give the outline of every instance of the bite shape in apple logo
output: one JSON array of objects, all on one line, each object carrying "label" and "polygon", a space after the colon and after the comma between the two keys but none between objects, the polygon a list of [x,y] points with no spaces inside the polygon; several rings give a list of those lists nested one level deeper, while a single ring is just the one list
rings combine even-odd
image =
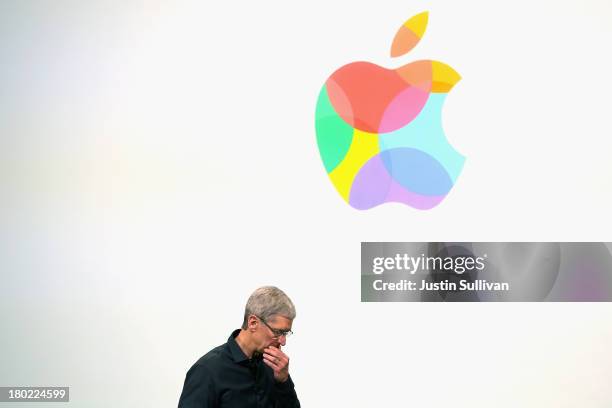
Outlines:
[{"label": "bite shape in apple logo", "polygon": [[[389,202],[399,202],[418,209],[430,209],[438,205],[453,187],[463,167],[465,158],[448,143],[441,124],[441,111],[446,95],[460,79],[459,74],[451,67],[441,62],[429,60],[419,60],[391,70],[368,62],[352,62],[338,69],[327,79],[318,98],[315,123],[318,147],[325,168],[338,193],[354,208],[364,210]],[[423,12],[411,18],[400,27],[392,43],[391,57],[401,56],[413,49],[423,36],[428,20],[428,12]]]}]

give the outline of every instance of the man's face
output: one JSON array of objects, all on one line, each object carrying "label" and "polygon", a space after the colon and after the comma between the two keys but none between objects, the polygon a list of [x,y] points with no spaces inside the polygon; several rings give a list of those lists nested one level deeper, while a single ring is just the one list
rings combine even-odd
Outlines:
[{"label": "man's face", "polygon": [[258,319],[258,326],[256,332],[256,340],[258,345],[257,350],[261,352],[266,348],[271,346],[278,348],[286,345],[286,336],[283,335],[278,337],[275,335],[273,331],[289,331],[292,327],[292,320],[280,315],[275,315],[265,321]]}]

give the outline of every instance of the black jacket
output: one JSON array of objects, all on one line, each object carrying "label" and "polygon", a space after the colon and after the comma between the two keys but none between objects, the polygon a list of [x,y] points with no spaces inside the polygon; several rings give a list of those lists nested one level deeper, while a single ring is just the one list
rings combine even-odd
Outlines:
[{"label": "black jacket", "polygon": [[290,376],[284,384],[276,382],[273,375],[273,370],[263,362],[261,355],[248,359],[237,344],[235,338],[241,330],[239,329],[233,332],[226,343],[213,349],[197,361],[187,373],[179,403],[179,408],[299,408],[300,404],[294,389],[294,385]]}]

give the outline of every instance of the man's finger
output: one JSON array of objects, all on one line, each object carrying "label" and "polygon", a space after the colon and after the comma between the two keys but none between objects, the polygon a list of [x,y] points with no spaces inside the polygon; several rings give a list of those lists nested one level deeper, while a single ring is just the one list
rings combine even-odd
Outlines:
[{"label": "man's finger", "polygon": [[270,361],[279,366],[283,366],[288,365],[289,360],[285,357],[280,357],[269,355],[264,354],[264,358],[266,358]]},{"label": "man's finger", "polygon": [[266,359],[273,363],[278,365],[279,364],[284,361],[283,360],[283,359],[279,357],[270,355],[268,354],[264,354],[264,359]]},{"label": "man's finger", "polygon": [[275,371],[281,370],[280,369],[280,367],[275,363],[271,360],[265,357],[264,356],[263,362],[270,367]]},{"label": "man's finger", "polygon": [[268,348],[264,349],[264,354],[267,353],[280,358],[287,357],[285,353],[284,353],[279,349],[275,347],[266,347]]}]

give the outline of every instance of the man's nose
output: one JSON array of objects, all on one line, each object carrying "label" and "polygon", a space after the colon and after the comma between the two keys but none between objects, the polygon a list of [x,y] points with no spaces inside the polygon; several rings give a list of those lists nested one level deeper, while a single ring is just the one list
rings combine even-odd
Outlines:
[{"label": "man's nose", "polygon": [[281,345],[284,346],[286,345],[286,337],[287,336],[284,335],[280,336],[278,340]]}]

